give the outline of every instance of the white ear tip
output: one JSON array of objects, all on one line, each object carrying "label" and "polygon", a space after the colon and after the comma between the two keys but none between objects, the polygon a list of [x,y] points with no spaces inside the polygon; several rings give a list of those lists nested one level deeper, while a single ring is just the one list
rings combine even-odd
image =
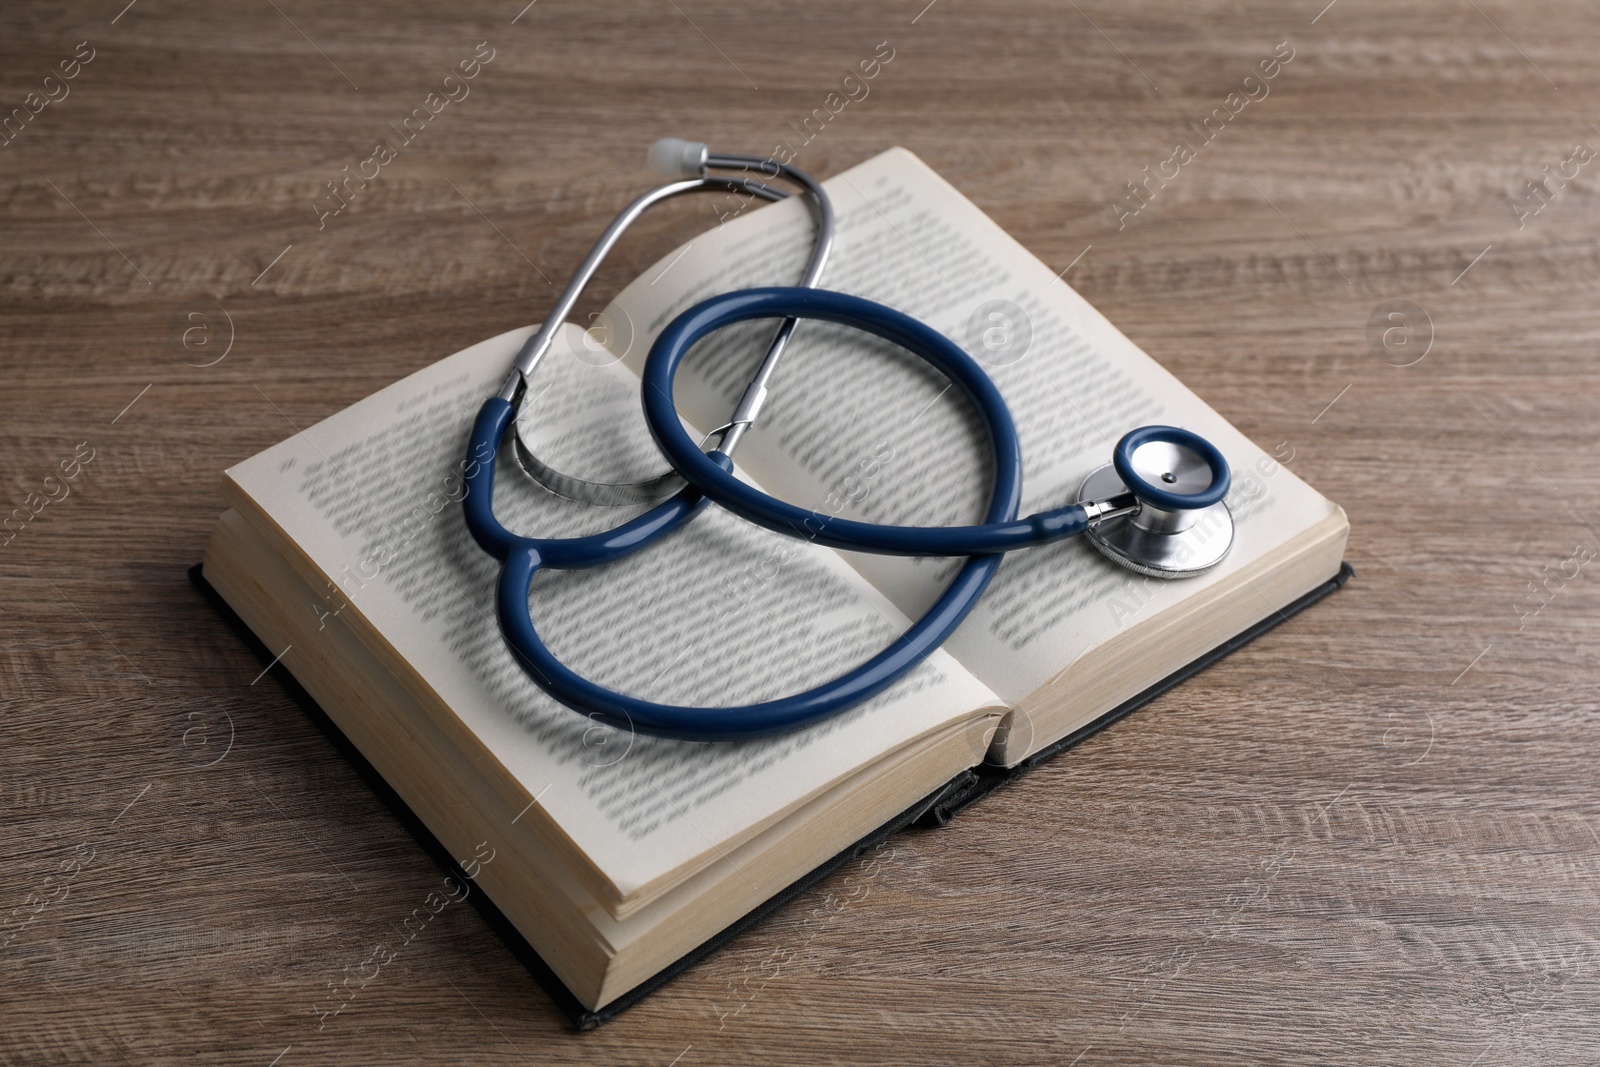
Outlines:
[{"label": "white ear tip", "polygon": [[661,174],[672,177],[697,177],[703,173],[708,152],[707,146],[701,142],[693,142],[674,137],[666,137],[655,142],[649,149],[647,159],[651,169]]}]

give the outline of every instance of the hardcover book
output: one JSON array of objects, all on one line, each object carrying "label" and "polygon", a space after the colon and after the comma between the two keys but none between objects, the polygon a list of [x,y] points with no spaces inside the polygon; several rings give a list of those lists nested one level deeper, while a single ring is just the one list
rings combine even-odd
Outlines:
[{"label": "hardcover book", "polygon": [[[881,301],[929,323],[980,358],[1014,411],[1025,455],[1024,514],[1067,501],[1125,431],[1154,421],[1190,428],[1215,442],[1233,466],[1234,547],[1218,567],[1197,577],[1163,581],[1117,567],[1077,540],[1012,554],[976,609],[941,651],[871,702],[797,733],[750,741],[701,743],[636,735],[591,721],[548,698],[520,669],[494,622],[496,563],[474,544],[461,517],[467,437],[478,405],[498,388],[531,327],[511,330],[438,360],[227,471],[226,504],[206,552],[202,576],[411,815],[424,838],[461,862],[500,927],[583,1026],[609,1016],[881,835],[914,821],[938,824],[970,800],[1131,709],[1344,581],[1345,514],[1225,421],[913,154],[894,148],[825,182],[838,214],[838,240],[821,284]],[[626,692],[679,704],[742,705],[806,688],[876,653],[928,606],[961,562],[841,553],[755,527],[713,507],[657,546],[600,569],[542,576],[530,591],[534,614],[553,651],[582,674]],[[801,322],[738,461],[747,480],[821,515],[923,525],[978,522],[988,493],[983,428],[937,374],[885,342],[829,324]],[[738,212],[647,270],[588,326],[567,325],[536,375],[519,420],[524,435],[553,467],[596,480],[638,480],[664,467],[639,413],[639,374],[652,338],[684,308],[725,289],[795,283],[811,246],[811,217],[795,198]],[[677,404],[687,425],[703,432],[725,421],[776,323],[736,325],[699,343],[679,372]],[[609,529],[641,509],[579,505],[542,491],[502,455],[496,509],[506,526],[531,535],[566,536]]]}]

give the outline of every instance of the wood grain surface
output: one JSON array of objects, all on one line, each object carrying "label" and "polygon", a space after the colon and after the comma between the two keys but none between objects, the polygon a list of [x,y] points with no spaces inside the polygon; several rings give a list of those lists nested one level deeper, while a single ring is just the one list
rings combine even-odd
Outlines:
[{"label": "wood grain surface", "polygon": [[[0,116],[19,108],[0,150],[0,457],[8,508],[24,507],[1,550],[0,906],[15,918],[0,960],[0,1063],[275,1064],[1230,1063],[1592,1064],[1600,1060],[1599,532],[1598,199],[1599,27],[1593,5],[1547,0],[932,3],[500,2],[9,3],[0,10]],[[220,513],[220,470],[464,344],[537,320],[606,217],[649,181],[642,149],[666,132],[767,152],[820,107],[828,119],[797,159],[823,177],[898,143],[920,154],[1216,408],[1349,512],[1355,581],[1331,599],[938,831],[902,835],[598,1032],[576,1035],[471,908],[452,908],[321,1031],[311,1005],[438,884],[441,874],[184,579]],[[315,202],[484,41],[494,54],[470,85],[320,230]],[[654,215],[605,270],[588,310],[710,218],[702,203]],[[884,41],[894,52],[865,95],[832,115],[826,97]],[[1180,141],[1197,149],[1134,215],[1127,183],[1161,172]],[[1285,41],[1293,53],[1257,100],[1244,78]],[[1204,145],[1194,129],[1220,107],[1229,121]]]}]

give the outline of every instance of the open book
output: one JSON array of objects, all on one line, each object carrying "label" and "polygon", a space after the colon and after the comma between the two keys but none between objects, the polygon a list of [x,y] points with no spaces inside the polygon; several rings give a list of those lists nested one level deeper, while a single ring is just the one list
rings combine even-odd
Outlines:
[{"label": "open book", "polygon": [[[1188,427],[1216,442],[1234,468],[1235,545],[1221,566],[1199,577],[1164,582],[1116,567],[1079,540],[1014,554],[946,648],[872,702],[799,733],[742,743],[698,743],[626,735],[559,706],[524,676],[497,630],[493,605],[497,564],[474,545],[462,521],[462,463],[474,412],[504,379],[528,328],[509,331],[426,367],[226,472],[227,504],[206,553],[203,574],[453,855],[470,858],[474,879],[582,1004],[594,1009],[618,999],[971,766],[1015,767],[1329,581],[1339,571],[1348,527],[1343,512],[1241,435],[915,156],[895,148],[827,181],[838,212],[838,242],[821,284],[881,301],[926,321],[984,360],[1018,421],[1025,456],[1025,513],[1066,501],[1126,430],[1152,421]],[[930,603],[961,561],[842,554],[770,533],[712,507],[663,543],[606,568],[539,577],[531,596],[551,648],[577,670],[613,688],[676,703],[746,704],[806,688],[876,653]],[[886,343],[824,323],[800,323],[761,419],[738,451],[742,476],[791,502],[876,522],[942,524],[978,521],[988,491],[982,431],[942,378]],[[543,459],[588,479],[639,479],[664,467],[640,415],[637,377],[652,338],[679,311],[719,290],[794,282],[810,247],[810,216],[798,198],[742,212],[651,267],[584,330],[569,324],[537,373],[520,419]],[[693,433],[724,422],[776,323],[737,325],[700,343],[679,373],[679,408]],[[509,528],[546,537],[599,532],[642,510],[574,505],[534,486],[502,455],[496,511]]]}]

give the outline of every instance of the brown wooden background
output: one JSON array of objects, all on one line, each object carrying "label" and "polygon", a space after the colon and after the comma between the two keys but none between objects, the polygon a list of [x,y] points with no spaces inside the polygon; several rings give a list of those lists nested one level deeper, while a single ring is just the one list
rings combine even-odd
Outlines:
[{"label": "brown wooden background", "polygon": [[[1600,382],[1598,159],[1519,227],[1510,199],[1600,134],[1600,14],[1578,2],[1488,0],[1069,3],[734,4],[713,0],[352,4],[7,3],[0,15],[0,113],[9,113],[86,39],[96,58],[0,152],[0,462],[10,509],[87,441],[95,460],[1,551],[0,910],[21,906],[79,845],[83,869],[0,953],[0,1060],[9,1063],[626,1063],[882,1062],[1591,1064],[1600,1059],[1600,728],[1596,724]],[[664,132],[765,152],[884,40],[896,58],[798,157],[825,176],[897,142],[913,149],[1054,266],[1108,316],[1237,424],[1350,512],[1356,581],[1329,601],[938,832],[904,836],[597,1033],[576,1036],[471,909],[452,910],[321,1033],[310,1005],[440,878],[431,863],[269,677],[185,582],[221,506],[220,469],[464,344],[534,320],[605,218],[646,182],[642,149]],[[496,58],[351,207],[319,233],[311,202],[483,40]],[[1296,57],[1227,131],[1119,232],[1111,203],[1284,40]],[[610,270],[592,306],[707,219],[692,205],[655,217]],[[1424,308],[1405,369],[1376,358],[1368,318],[1395,299]]]}]

